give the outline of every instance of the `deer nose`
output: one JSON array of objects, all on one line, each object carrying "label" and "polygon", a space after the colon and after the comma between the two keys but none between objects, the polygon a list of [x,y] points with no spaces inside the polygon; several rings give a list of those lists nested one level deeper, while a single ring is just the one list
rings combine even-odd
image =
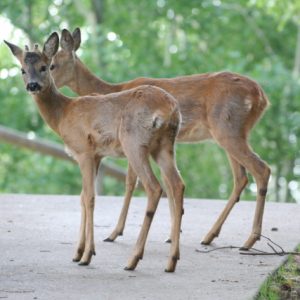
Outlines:
[{"label": "deer nose", "polygon": [[37,91],[41,89],[41,86],[36,82],[30,82],[32,83],[28,83],[26,88],[27,88],[28,91],[33,91],[31,92],[36,91]]}]

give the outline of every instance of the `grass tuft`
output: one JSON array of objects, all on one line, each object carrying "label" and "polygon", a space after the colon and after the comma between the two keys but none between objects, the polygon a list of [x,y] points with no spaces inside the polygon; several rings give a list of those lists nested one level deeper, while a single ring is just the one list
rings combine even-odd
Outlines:
[{"label": "grass tuft", "polygon": [[[300,255],[290,255],[287,259],[285,263],[281,266],[271,275],[270,275],[262,285],[255,299],[256,300],[285,300],[290,299],[294,300],[300,299]],[[300,251],[300,245],[298,245],[296,251]]]}]

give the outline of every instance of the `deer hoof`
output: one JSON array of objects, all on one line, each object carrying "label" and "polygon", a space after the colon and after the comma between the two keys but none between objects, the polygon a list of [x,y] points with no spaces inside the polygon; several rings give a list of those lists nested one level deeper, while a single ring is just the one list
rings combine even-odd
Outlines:
[{"label": "deer hoof", "polygon": [[114,242],[114,239],[112,239],[109,237],[103,240],[105,242]]}]

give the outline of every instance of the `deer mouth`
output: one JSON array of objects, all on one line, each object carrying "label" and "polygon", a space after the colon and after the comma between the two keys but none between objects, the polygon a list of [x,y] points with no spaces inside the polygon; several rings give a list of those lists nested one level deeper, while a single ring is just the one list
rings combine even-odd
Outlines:
[{"label": "deer mouth", "polygon": [[28,90],[29,94],[34,95],[38,94],[41,92],[39,91],[29,91]]},{"label": "deer mouth", "polygon": [[27,84],[26,89],[29,93],[34,94],[38,94],[41,90],[42,88],[40,84],[36,82],[32,82]]}]

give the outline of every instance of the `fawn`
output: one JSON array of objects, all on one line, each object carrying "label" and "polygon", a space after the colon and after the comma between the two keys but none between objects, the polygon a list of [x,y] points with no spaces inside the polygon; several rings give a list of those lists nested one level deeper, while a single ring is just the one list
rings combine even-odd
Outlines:
[{"label": "fawn", "polygon": [[146,212],[140,233],[133,252],[125,269],[134,270],[143,255],[147,236],[161,195],[162,189],[151,168],[149,160],[150,155],[160,168],[169,196],[174,200],[174,215],[171,234],[172,242],[166,272],[174,272],[179,256],[179,243],[183,204],[184,184],[178,172],[175,161],[174,144],[179,128],[181,118],[177,102],[169,93],[158,87],[147,85],[108,95],[95,95],[80,97],[74,99],[64,96],[58,91],[50,74],[51,60],[58,50],[59,42],[58,34],[53,32],[45,43],[41,52],[37,46],[30,52],[27,46],[24,51],[17,46],[5,41],[13,54],[19,61],[22,67],[23,78],[27,91],[32,95],[45,122],[61,137],[80,167],[82,178],[81,207],[81,220],[79,241],[73,261],[77,262],[81,265],[88,265],[95,251],[93,226],[93,216],[95,201],[95,189],[94,182],[101,159],[105,156],[127,157],[132,176],[139,177],[146,191],[148,199]]}]

